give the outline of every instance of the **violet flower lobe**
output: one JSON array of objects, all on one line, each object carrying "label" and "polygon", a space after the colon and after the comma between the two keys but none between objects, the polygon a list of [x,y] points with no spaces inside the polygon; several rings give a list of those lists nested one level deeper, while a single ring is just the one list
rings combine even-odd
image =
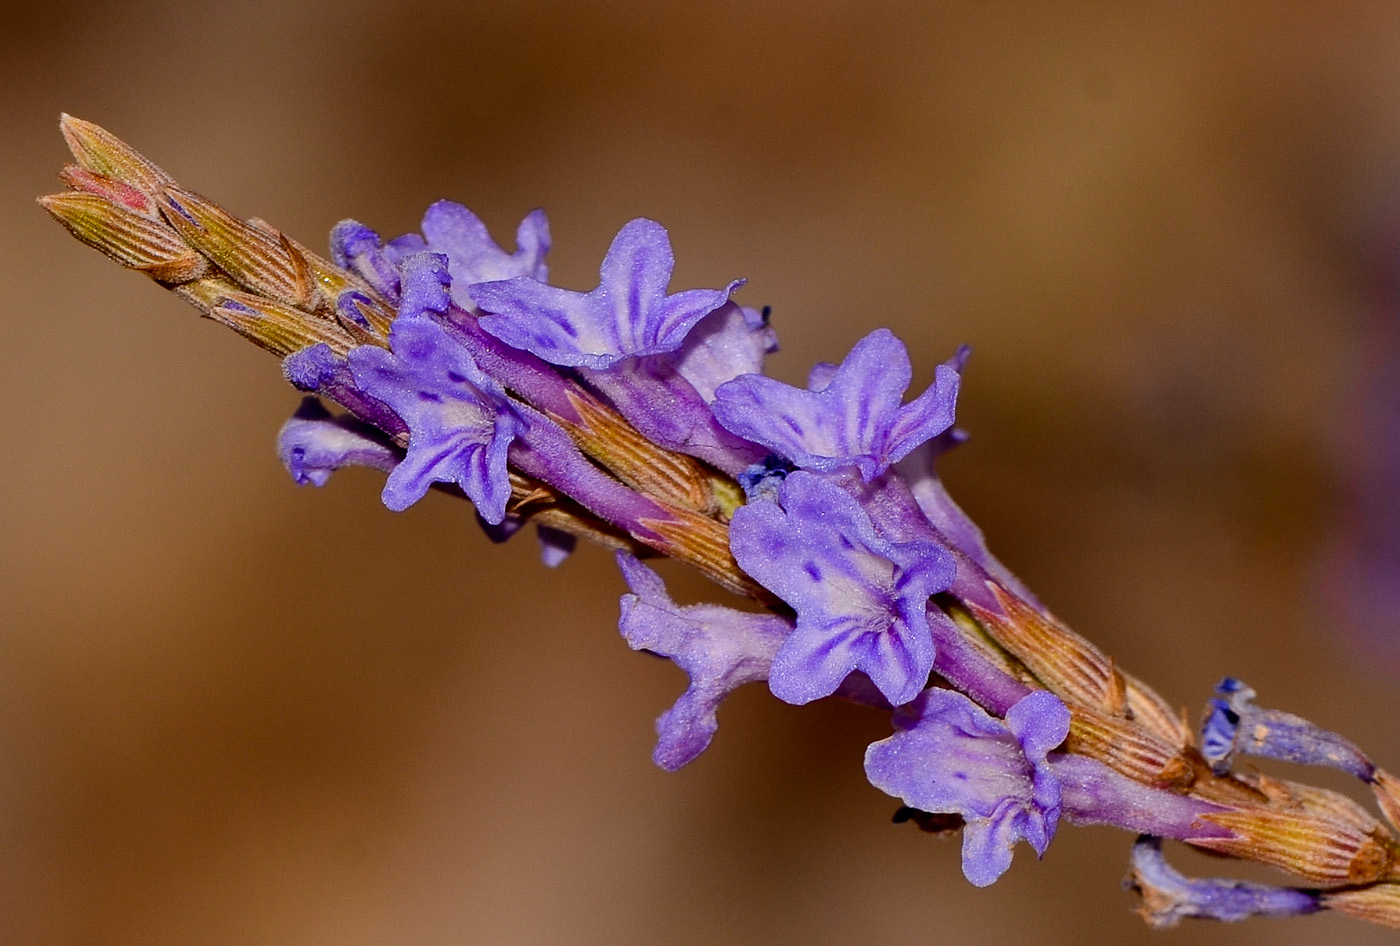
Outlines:
[{"label": "violet flower lobe", "polygon": [[797,705],[832,694],[852,671],[863,671],[892,705],[910,701],[923,689],[934,662],[934,647],[925,610],[930,596],[948,588],[956,570],[951,554],[929,541],[892,542],[877,533],[868,515],[850,494],[818,474],[799,471],[788,475],[778,491],[779,502],[753,501],[736,510],[731,525],[731,548],[740,567],[797,611],[797,627],[774,658],[769,687],[778,698]]},{"label": "violet flower lobe", "polygon": [[886,329],[878,329],[859,341],[839,366],[818,365],[807,391],[758,374],[742,376],[720,387],[715,394],[714,415],[727,430],[770,449],[804,469],[828,472],[854,465],[868,483],[913,450],[952,426],[959,379],[958,370],[948,364],[937,366],[934,384],[912,402],[903,405],[902,398],[913,377],[906,345]]},{"label": "violet flower lobe", "polygon": [[616,559],[632,592],[622,596],[620,630],[630,647],[671,659],[691,678],[686,692],[656,722],[658,740],[652,759],[662,768],[673,772],[694,759],[709,745],[718,726],[715,712],[723,699],[738,686],[767,678],[774,655],[792,630],[790,623],[775,615],[744,612],[709,604],[678,606],[671,600],[659,575],[629,554],[618,551]]},{"label": "violet flower lobe", "polygon": [[546,255],[551,245],[547,220],[543,210],[534,210],[522,220],[517,230],[515,253],[507,253],[491,238],[484,223],[466,207],[453,201],[440,200],[429,207],[422,219],[421,228],[427,249],[447,256],[453,301],[465,309],[471,309],[475,303],[470,291],[471,284],[522,277],[543,282],[547,279]]},{"label": "violet flower lobe", "polygon": [[668,295],[666,291],[675,263],[668,235],[662,225],[641,217],[627,223],[616,236],[601,265],[599,287],[587,293],[564,290],[525,276],[467,285],[466,292],[486,314],[479,320],[482,328],[505,343],[559,366],[608,369],[628,357],[672,352],[680,347],[690,329],[705,316],[726,303],[741,279],[720,290],[696,289]]},{"label": "violet flower lobe", "polygon": [[541,209],[527,215],[517,229],[517,251],[507,254],[490,236],[483,222],[465,206],[445,199],[430,206],[421,220],[422,234],[408,233],[386,243],[372,228],[352,219],[343,220],[331,230],[330,253],[337,264],[358,274],[376,290],[396,304],[400,298],[399,264],[413,254],[429,251],[443,255],[455,286],[452,296],[459,306],[470,310],[473,304],[467,289],[471,283],[525,276],[543,281],[548,277],[544,259],[551,244],[547,221]]},{"label": "violet flower lobe", "polygon": [[1041,857],[1052,839],[1061,813],[1061,786],[1045,758],[1068,734],[1071,713],[1058,698],[1046,691],[1033,691],[1008,710],[1004,722],[990,716],[960,692],[932,688],[895,714],[896,734],[867,748],[865,767],[870,783],[914,808],[927,812],[960,814],[963,818],[963,872],[974,886],[990,886],[1009,868],[1015,843],[1025,839]]},{"label": "violet flower lobe", "polygon": [[356,464],[390,473],[399,461],[397,453],[384,442],[383,435],[369,425],[345,415],[333,417],[315,397],[307,397],[292,418],[285,422],[278,435],[277,450],[279,458],[298,485],[324,486],[333,471]]},{"label": "violet flower lobe", "polygon": [[359,389],[394,410],[410,430],[407,455],[387,478],[382,497],[386,507],[399,512],[420,499],[433,482],[454,482],[462,488],[488,523],[501,523],[511,493],[506,459],[511,441],[525,430],[525,422],[496,382],[480,371],[468,352],[455,342],[441,326],[426,318],[399,318],[394,322],[390,338],[392,353],[371,345],[352,349],[348,359]]}]

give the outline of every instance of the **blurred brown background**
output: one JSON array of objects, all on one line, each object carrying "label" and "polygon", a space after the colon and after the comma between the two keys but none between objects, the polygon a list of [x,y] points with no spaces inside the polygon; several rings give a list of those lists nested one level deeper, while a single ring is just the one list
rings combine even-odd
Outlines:
[{"label": "blurred brown background", "polygon": [[[1400,627],[1347,628],[1317,580],[1347,501],[1356,388],[1397,323],[1383,280],[1400,214],[1400,11],[1386,3],[645,3],[451,2],[52,0],[0,5],[5,365],[0,378],[7,428],[0,463],[0,942],[20,944],[897,944],[1318,942],[1389,943],[1394,936],[1336,917],[1147,933],[1118,886],[1130,838],[1105,829],[1064,829],[1042,864],[1021,847],[1011,873],[987,891],[961,881],[957,846],[887,822],[896,804],[862,781],[862,748],[888,731],[878,716],[845,705],[788,708],[754,687],[727,703],[713,749],[675,776],[650,766],[651,722],[684,685],[674,667],[627,651],[614,626],[621,584],[607,554],[586,549],[554,574],[538,566],[532,538],[489,547],[464,504],[436,495],[400,516],[378,505],[379,475],[350,471],[320,491],[295,489],[272,455],[273,434],[297,401],[272,360],[74,242],[32,204],[67,157],[55,123],[61,109],[110,126],[192,187],[317,245],[342,215],[400,234],[434,198],[462,199],[507,240],[521,215],[543,204],[554,228],[556,282],[589,289],[612,232],[633,215],[655,216],[672,229],[681,286],[750,277],[742,301],[772,305],[784,347],[772,370],[791,381],[881,324],[907,338],[922,379],[963,340],[975,346],[959,417],[974,439],[946,463],[946,477],[1000,554],[1063,617],[1194,714],[1221,674],[1240,674],[1274,704],[1345,730],[1392,768],[1400,766],[1395,710]],[[683,601],[710,593],[699,580],[673,579]]]}]

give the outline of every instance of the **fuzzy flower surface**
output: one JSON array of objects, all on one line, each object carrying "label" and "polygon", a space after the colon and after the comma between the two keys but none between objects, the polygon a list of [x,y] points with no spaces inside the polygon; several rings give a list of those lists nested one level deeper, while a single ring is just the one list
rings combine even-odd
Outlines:
[{"label": "fuzzy flower surface", "polygon": [[559,366],[609,369],[628,357],[666,353],[679,349],[691,328],[708,314],[726,303],[739,280],[720,290],[698,289],[666,294],[675,262],[667,230],[654,221],[639,217],[625,225],[613,241],[600,267],[600,286],[586,293],[561,289],[525,276],[468,285],[465,291],[485,313],[480,326],[505,343]]},{"label": "fuzzy flower surface", "polygon": [[778,698],[797,705],[832,694],[852,671],[863,671],[892,705],[910,701],[923,689],[934,661],[934,645],[925,612],[930,596],[949,587],[954,575],[953,558],[941,547],[929,541],[892,542],[878,534],[869,516],[850,494],[818,474],[799,471],[788,475],[777,492],[778,502],[754,501],[736,510],[731,527],[731,547],[740,567],[794,608],[797,614],[796,628],[774,658],[769,687]]},{"label": "fuzzy flower surface", "polygon": [[658,741],[652,756],[657,765],[671,772],[693,760],[709,745],[718,726],[716,711],[723,699],[737,686],[766,679],[776,652],[792,630],[790,623],[775,615],[751,613],[709,604],[679,606],[671,600],[659,575],[629,554],[619,552],[616,558],[631,591],[622,597],[620,630],[630,647],[670,659],[691,678],[686,692],[656,722]]},{"label": "fuzzy flower surface", "polygon": [[766,447],[804,469],[828,472],[854,465],[868,483],[922,444],[952,427],[959,380],[958,370],[949,365],[939,365],[932,385],[908,405],[901,402],[913,376],[906,345],[886,329],[878,329],[857,342],[840,366],[818,365],[806,390],[757,374],[741,376],[718,388],[713,409],[719,422],[731,432]]},{"label": "fuzzy flower surface", "polygon": [[389,474],[381,497],[388,508],[399,512],[420,499],[434,482],[456,483],[476,505],[481,517],[491,524],[503,521],[510,492],[507,458],[510,444],[526,425],[496,382],[484,374],[462,347],[454,343],[443,328],[425,318],[401,318],[395,321],[391,335],[392,353],[371,345],[353,349],[348,358],[357,384],[365,393],[390,407],[409,428],[409,446],[404,460]]},{"label": "fuzzy flower surface", "polygon": [[364,423],[345,416],[334,417],[314,398],[306,398],[296,414],[285,423],[279,432],[277,446],[279,457],[297,485],[324,486],[333,472],[347,466],[364,466],[390,473],[399,461],[396,453],[383,442],[382,435]]},{"label": "fuzzy flower surface", "polygon": [[870,783],[914,808],[929,812],[957,814],[963,816],[963,868],[966,878],[976,886],[990,886],[1010,867],[1014,844],[1025,839],[1041,857],[1055,834],[1061,811],[1061,787],[1046,758],[1068,735],[1070,712],[1058,698],[1045,691],[1033,691],[1009,709],[1004,721],[991,717],[967,697],[953,690],[931,689],[895,715],[896,734],[867,748],[865,767]]}]

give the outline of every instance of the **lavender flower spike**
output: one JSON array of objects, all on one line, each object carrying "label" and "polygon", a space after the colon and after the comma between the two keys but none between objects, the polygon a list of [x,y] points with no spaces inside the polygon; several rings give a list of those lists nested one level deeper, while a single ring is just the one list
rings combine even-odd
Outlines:
[{"label": "lavender flower spike", "polygon": [[696,758],[709,744],[717,728],[716,709],[727,694],[740,685],[766,679],[774,655],[791,630],[789,622],[772,615],[742,612],[714,605],[677,606],[667,594],[661,577],[628,553],[617,552],[617,561],[632,593],[622,596],[620,629],[630,647],[670,658],[690,676],[690,685],[673,707],[657,719],[658,740],[652,759],[662,768],[672,772]]},{"label": "lavender flower spike", "polygon": [[1048,766],[1046,755],[1067,737],[1071,713],[1058,698],[1044,690],[1030,693],[1008,710],[1004,723],[990,716],[968,698],[953,690],[931,689],[895,715],[896,735],[868,747],[865,762],[867,776],[875,786],[921,811],[961,814],[964,819],[963,870],[967,880],[979,887],[991,885],[1010,867],[1014,843],[1023,839],[1042,857],[1055,833],[1061,809],[1061,785]]},{"label": "lavender flower spike", "polygon": [[392,408],[410,429],[407,455],[388,477],[382,497],[387,507],[398,512],[420,499],[433,482],[456,482],[489,524],[503,521],[510,488],[506,462],[510,442],[525,429],[525,423],[496,382],[481,372],[469,354],[449,337],[443,328],[426,318],[400,318],[395,321],[391,334],[392,354],[374,346],[362,346],[349,353],[350,366],[360,390]]},{"label": "lavender flower spike", "polygon": [[654,221],[639,217],[626,224],[611,244],[600,269],[601,284],[588,294],[565,290],[525,277],[467,285],[466,292],[486,314],[479,320],[482,328],[510,346],[528,351],[553,365],[607,369],[628,357],[671,352],[681,347],[689,330],[703,317],[724,304],[742,279],[721,290],[696,289],[668,295],[666,291],[675,264],[667,231]]},{"label": "lavender flower spike", "polygon": [[868,515],[848,493],[818,474],[797,471],[786,478],[778,494],[780,503],[754,501],[735,511],[731,526],[731,549],[741,568],[792,606],[797,612],[797,628],[776,655],[770,677],[770,690],[783,701],[800,704],[832,694],[852,671],[862,670],[894,706],[913,700],[925,686],[934,660],[934,647],[925,608],[931,595],[949,588],[955,567],[950,553],[929,541],[891,542],[877,534]]},{"label": "lavender flower spike", "polygon": [[278,436],[277,452],[280,459],[298,485],[324,486],[332,472],[343,467],[353,465],[366,466],[386,472],[392,471],[399,461],[396,451],[382,441],[382,436],[370,426],[347,416],[332,416],[315,397],[307,397],[294,415],[282,427]]},{"label": "lavender flower spike", "polygon": [[923,443],[952,426],[959,379],[958,370],[947,364],[937,367],[934,384],[908,405],[900,403],[913,375],[906,345],[886,329],[878,329],[859,341],[834,373],[822,365],[814,374],[814,384],[807,391],[761,375],[746,375],[721,386],[716,392],[714,413],[722,425],[735,434],[770,448],[802,468],[827,472],[854,465],[868,483]]}]

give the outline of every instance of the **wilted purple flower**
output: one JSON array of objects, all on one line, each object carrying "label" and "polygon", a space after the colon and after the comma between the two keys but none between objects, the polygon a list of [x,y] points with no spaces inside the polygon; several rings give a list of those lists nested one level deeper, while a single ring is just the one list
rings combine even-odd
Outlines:
[{"label": "wilted purple flower", "polygon": [[633,650],[643,650],[671,659],[691,677],[687,691],[656,722],[658,741],[652,757],[661,768],[673,771],[688,763],[708,746],[717,728],[716,711],[721,701],[737,686],[766,679],[775,653],[793,629],[787,621],[770,614],[750,613],[708,604],[678,606],[670,599],[660,576],[628,553],[618,552],[617,561],[632,593],[622,595],[620,630]]},{"label": "wilted purple flower", "polygon": [[772,449],[801,468],[827,472],[854,465],[868,483],[923,443],[952,426],[959,377],[956,369],[948,365],[937,366],[934,384],[910,404],[900,403],[913,375],[906,346],[888,330],[878,329],[858,342],[838,368],[822,365],[814,369],[810,389],[804,390],[761,375],[745,375],[722,386],[716,391],[714,409],[718,421],[731,432]]},{"label": "wilted purple flower", "polygon": [[388,472],[392,471],[399,461],[397,453],[383,441],[381,434],[370,426],[347,416],[332,416],[316,398],[307,397],[292,418],[285,422],[278,435],[277,453],[280,459],[298,485],[324,486],[332,472],[349,465],[364,466]]},{"label": "wilted purple flower", "polygon": [[367,394],[391,407],[410,429],[407,455],[389,476],[382,494],[385,505],[398,512],[420,499],[433,482],[455,482],[464,490],[487,522],[500,523],[511,492],[506,463],[510,442],[524,430],[524,422],[497,383],[480,371],[468,353],[437,324],[424,318],[401,318],[394,323],[391,335],[392,353],[370,345],[352,350],[348,358],[358,387]]},{"label": "wilted purple flower", "polygon": [[867,514],[852,496],[820,475],[798,471],[786,477],[779,491],[779,503],[754,501],[736,510],[731,527],[731,548],[741,568],[793,607],[797,613],[797,627],[775,658],[770,677],[770,690],[783,701],[801,704],[831,694],[853,670],[864,671],[893,705],[912,700],[924,687],[934,660],[934,648],[925,611],[930,596],[947,588],[955,572],[952,557],[942,548],[928,541],[890,542],[878,534]]},{"label": "wilted purple flower", "polygon": [[1152,927],[1160,929],[1174,927],[1182,918],[1203,918],[1226,922],[1235,922],[1254,916],[1290,916],[1314,913],[1323,908],[1317,892],[1223,878],[1199,879],[1188,878],[1172,867],[1163,856],[1160,839],[1144,835],[1135,842],[1131,857],[1131,872],[1125,884],[1139,891],[1143,898],[1143,916]]},{"label": "wilted purple flower", "polygon": [[1004,723],[990,716],[968,698],[953,690],[931,689],[895,714],[896,734],[867,748],[865,769],[872,784],[914,808],[927,812],[960,814],[964,819],[963,872],[973,885],[988,886],[1009,868],[1015,843],[1024,838],[1041,857],[1055,834],[1061,808],[1061,785],[1047,763],[1046,755],[1067,737],[1071,713],[1057,697],[1045,691],[1033,691],[1008,710]]},{"label": "wilted purple flower", "polygon": [[1229,772],[1235,754],[1271,758],[1305,765],[1317,765],[1338,769],[1369,783],[1375,774],[1375,766],[1353,742],[1291,713],[1257,707],[1253,702],[1255,691],[1237,679],[1226,677],[1216,687],[1216,696],[1208,702],[1202,725],[1201,751],[1218,774]]},{"label": "wilted purple flower", "polygon": [[552,365],[608,369],[627,357],[671,352],[681,347],[689,330],[702,318],[728,301],[729,295],[742,281],[735,281],[723,290],[695,289],[667,296],[666,290],[675,264],[667,231],[654,221],[638,217],[624,226],[612,243],[600,268],[601,284],[588,294],[556,288],[527,277],[472,284],[465,290],[486,314],[479,320],[483,329],[509,345],[531,352]]}]

